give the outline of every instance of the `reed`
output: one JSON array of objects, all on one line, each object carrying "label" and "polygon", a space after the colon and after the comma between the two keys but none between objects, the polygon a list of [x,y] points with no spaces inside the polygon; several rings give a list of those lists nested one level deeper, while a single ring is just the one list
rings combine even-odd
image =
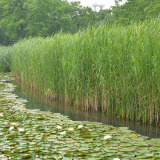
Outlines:
[{"label": "reed", "polygon": [[148,123],[158,123],[160,118],[160,76],[159,72],[160,66],[160,18],[156,19],[139,24],[134,23],[128,27],[120,26],[111,26],[101,25],[97,28],[91,27],[84,31],[84,30],[72,35],[60,33],[51,38],[35,38],[21,41],[14,46],[15,52],[12,65],[12,72],[25,82],[37,88],[39,92],[46,94],[63,101],[67,104],[80,106],[89,109],[101,110],[103,112],[107,114],[114,115],[129,119],[142,121]]},{"label": "reed", "polygon": [[11,61],[12,57],[13,49],[12,47],[8,47],[0,46],[0,72],[9,72],[10,70]]}]

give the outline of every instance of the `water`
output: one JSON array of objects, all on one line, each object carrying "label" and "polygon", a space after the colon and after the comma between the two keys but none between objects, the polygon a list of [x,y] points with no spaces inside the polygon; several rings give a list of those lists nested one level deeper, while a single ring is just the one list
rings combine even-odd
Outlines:
[{"label": "water", "polygon": [[160,138],[160,126],[154,126],[138,123],[140,122],[135,122],[122,119],[114,117],[110,117],[102,114],[98,112],[91,112],[74,107],[70,107],[63,105],[65,104],[57,103],[49,99],[44,97],[43,95],[37,94],[34,92],[33,92],[24,86],[20,86],[20,85],[13,81],[13,83],[17,85],[16,90],[15,88],[14,94],[18,95],[21,98],[28,100],[28,101],[26,104],[26,108],[31,109],[39,109],[43,111],[49,111],[55,113],[61,113],[61,114],[69,116],[70,118],[71,119],[75,121],[90,121],[101,122],[104,124],[111,125],[117,127],[129,127],[129,129],[135,131],[135,132],[145,136],[147,136],[150,138]]}]

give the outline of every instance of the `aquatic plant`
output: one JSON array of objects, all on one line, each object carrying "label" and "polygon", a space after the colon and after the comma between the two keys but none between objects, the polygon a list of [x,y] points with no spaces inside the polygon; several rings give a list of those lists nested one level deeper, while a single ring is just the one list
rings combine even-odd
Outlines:
[{"label": "aquatic plant", "polygon": [[0,46],[0,72],[9,72],[10,70],[11,61],[13,52],[13,47],[4,47]]},{"label": "aquatic plant", "polygon": [[[97,160],[102,159],[112,160],[127,159],[131,159],[135,160],[140,159],[151,159],[158,160],[160,156],[160,139],[154,139],[148,140],[148,138],[135,133],[136,132],[131,131],[126,127],[121,127],[117,128],[112,126],[107,125],[103,125],[102,123],[82,121],[74,121],[70,120],[67,116],[64,116],[58,113],[45,112],[37,110],[29,109],[25,109],[25,104],[26,100],[19,98],[12,93],[15,87],[13,84],[5,83],[4,80],[10,80],[10,77],[5,77],[0,74],[0,83],[3,83],[5,85],[3,89],[0,89],[0,104],[2,104],[0,107],[0,116],[1,114],[0,122],[1,126],[0,139],[0,159],[54,159],[58,160],[63,159],[75,160],[84,159],[93,159]],[[72,132],[68,131],[72,127]]]},{"label": "aquatic plant", "polygon": [[12,72],[25,83],[35,88],[40,92],[58,100],[64,101],[67,104],[80,106],[89,109],[99,110],[110,115],[116,115],[128,119],[142,121],[146,123],[159,123],[160,115],[160,110],[159,106],[160,102],[160,76],[159,72],[160,64],[160,18],[156,19],[139,24],[134,23],[128,27],[120,26],[112,26],[100,25],[98,28],[90,27],[86,30],[80,31],[76,34],[72,35],[59,33],[52,38],[35,38],[19,42],[13,47],[16,51],[13,59],[12,68]]}]

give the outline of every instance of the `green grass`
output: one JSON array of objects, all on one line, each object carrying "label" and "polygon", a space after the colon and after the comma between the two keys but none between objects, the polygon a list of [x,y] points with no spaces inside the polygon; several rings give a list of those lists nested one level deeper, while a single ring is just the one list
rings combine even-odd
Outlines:
[{"label": "green grass", "polygon": [[8,47],[0,46],[0,72],[9,72],[10,70],[11,61],[12,57],[13,49],[12,47]]},{"label": "green grass", "polygon": [[60,33],[51,38],[37,38],[21,41],[14,46],[15,52],[12,65],[12,70],[14,74],[25,82],[38,89],[38,91],[46,94],[63,101],[67,104],[80,106],[89,109],[93,109],[100,110],[105,113],[119,116],[124,118],[151,123],[158,123],[160,118],[160,73],[160,19],[158,18],[155,20],[147,21],[141,24],[133,24],[127,27],[117,26],[109,27],[101,24],[97,29],[93,27],[89,27],[86,31],[80,31],[74,35],[67,35]]}]

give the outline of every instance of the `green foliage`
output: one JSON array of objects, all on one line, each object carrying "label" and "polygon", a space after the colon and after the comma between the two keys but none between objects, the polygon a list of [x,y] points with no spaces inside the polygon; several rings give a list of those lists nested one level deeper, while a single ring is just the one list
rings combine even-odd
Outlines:
[{"label": "green foliage", "polygon": [[134,160],[141,159],[149,159],[158,160],[160,156],[159,147],[160,149],[160,139],[151,139],[147,141],[148,137],[142,136],[130,130],[126,127],[121,127],[117,128],[109,125],[105,125],[101,123],[94,122],[80,121],[73,121],[66,116],[56,113],[46,112],[35,109],[29,109],[25,108],[25,104],[26,100],[21,98],[16,98],[16,95],[12,93],[15,87],[12,83],[4,83],[4,80],[11,80],[11,78],[6,75],[0,74],[0,104],[4,107],[0,107],[1,129],[0,137],[1,143],[1,151],[0,149],[1,156],[1,160],[8,159],[28,159],[32,159],[69,160],[74,160],[72,159],[80,160],[84,159],[95,160],[109,160],[130,159]]},{"label": "green foliage", "polygon": [[[160,3],[156,3],[156,2],[155,3],[152,3],[144,9],[144,11],[147,17],[147,18],[152,18],[152,17],[155,17],[160,14]],[[158,2],[158,1],[157,1]]]},{"label": "green foliage", "polygon": [[11,43],[9,41],[22,39],[26,37],[34,37],[38,36],[45,37],[53,35],[60,31],[74,33],[80,29],[85,28],[90,24],[94,24],[95,20],[95,15],[91,8],[86,7],[82,7],[79,2],[70,3],[66,1],[58,0],[11,0],[5,1],[7,0],[1,0],[0,3],[0,44],[5,45]]},{"label": "green foliage", "polygon": [[84,7],[80,5],[80,2],[73,2],[69,3],[68,1],[60,0],[1,0],[0,3],[0,44],[7,45],[13,40],[18,40],[22,39],[26,37],[35,37],[39,36],[42,37],[53,36],[57,33],[61,31],[65,33],[74,33],[78,32],[78,30],[86,28],[90,25],[98,25],[102,22],[108,24],[119,24],[125,26],[133,22],[141,22],[146,19],[150,19],[154,18],[158,16],[160,12],[160,5],[159,0],[128,0],[124,5],[120,5],[121,0],[115,0],[116,5],[106,10],[102,10],[97,13],[92,11],[92,9],[88,7]]},{"label": "green foliage", "polygon": [[128,18],[126,18],[120,17],[119,19],[114,22],[119,25],[125,25],[123,26],[128,25],[129,25],[130,22]]},{"label": "green foliage", "polygon": [[101,110],[110,114],[116,115],[130,119],[153,123],[154,122],[159,123],[160,113],[159,107],[160,101],[159,95],[160,93],[160,87],[159,83],[160,79],[159,71],[160,65],[160,19],[159,18],[139,24],[135,23],[127,27],[114,25],[112,27],[101,25],[96,29],[92,26],[85,31],[80,31],[73,35],[59,33],[54,36],[54,38],[36,38],[22,41],[13,46],[16,51],[13,59],[12,68],[13,73],[29,84],[37,88],[41,92],[51,96],[57,99],[65,101],[65,103],[72,104],[91,109]]},{"label": "green foliage", "polygon": [[1,47],[0,45],[0,72],[9,72],[10,70],[11,61],[13,52],[13,47]]},{"label": "green foliage", "polygon": [[116,5],[107,10],[101,11],[97,14],[98,18],[97,19],[99,22],[99,19],[103,21],[108,24],[119,23],[117,24],[126,25],[130,24],[134,21],[135,22],[141,22],[147,19],[151,19],[159,16],[160,10],[160,4],[159,0],[127,0],[127,2],[125,4],[121,5],[119,4],[123,1],[121,0],[115,0],[116,4],[115,2]]},{"label": "green foliage", "polygon": [[76,32],[80,29],[87,28],[88,25],[92,25],[95,24],[96,18],[96,14],[90,9],[92,8],[87,7],[85,8],[81,6],[80,7],[80,2],[73,2],[71,3],[72,7],[69,9],[71,9],[71,13],[70,14],[72,18],[72,23],[70,27],[71,27],[71,33],[75,33]]},{"label": "green foliage", "polygon": [[[47,1],[47,4],[45,0],[34,0],[33,2],[28,5],[28,15],[27,17],[28,23],[27,27],[28,33],[30,36],[47,36],[51,35],[55,32],[59,31],[61,28],[59,21],[61,21],[63,16],[63,8],[60,6],[62,5],[59,0],[51,1]],[[66,21],[66,19],[63,20]]]},{"label": "green foliage", "polygon": [[9,37],[10,40],[15,39],[19,39],[24,37],[25,35],[25,27],[26,23],[25,18],[25,12],[23,8],[23,0],[8,0],[7,2],[3,0],[1,2],[1,4],[3,9],[1,17],[0,25],[0,29],[2,29],[5,35],[5,36]]}]

